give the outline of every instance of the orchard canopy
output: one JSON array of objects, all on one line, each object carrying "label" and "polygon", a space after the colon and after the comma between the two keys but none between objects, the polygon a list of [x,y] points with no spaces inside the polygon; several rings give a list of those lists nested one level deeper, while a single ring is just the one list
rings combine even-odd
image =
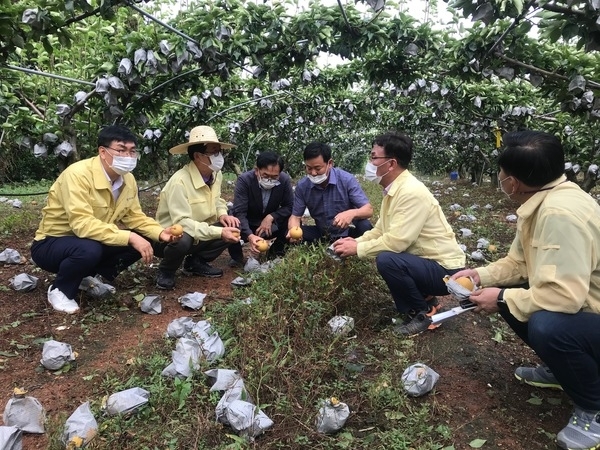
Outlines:
[{"label": "orchard canopy", "polygon": [[[96,135],[102,125],[121,122],[140,135],[141,162],[138,177],[164,179],[180,162],[169,157],[168,148],[187,140],[186,132],[196,125],[207,124],[215,128],[221,138],[238,144],[229,159],[231,171],[251,168],[256,152],[271,149],[284,155],[293,176],[301,173],[301,149],[310,140],[325,140],[333,145],[335,162],[350,170],[360,171],[374,134],[391,129],[404,131],[416,140],[415,168],[424,173],[443,173],[455,169],[479,183],[485,173],[495,176],[500,134],[522,128],[545,130],[562,137],[568,156],[568,175],[589,190],[597,183],[600,154],[598,126],[600,115],[600,0],[450,0],[449,4],[428,0],[427,9],[449,9],[454,18],[442,25],[406,15],[405,5],[387,0],[327,1],[154,0],[0,0],[0,182],[50,178],[73,161],[96,153]],[[319,55],[335,55],[341,63],[327,66]]]}]

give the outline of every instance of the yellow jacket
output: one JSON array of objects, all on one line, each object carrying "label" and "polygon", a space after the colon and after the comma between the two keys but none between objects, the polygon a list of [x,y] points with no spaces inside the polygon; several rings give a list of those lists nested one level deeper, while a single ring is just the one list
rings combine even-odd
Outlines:
[{"label": "yellow jacket", "polygon": [[483,268],[476,269],[480,277],[482,286],[509,286],[529,281],[530,289],[506,289],[504,296],[511,312],[519,321],[527,321],[534,312],[541,310],[569,313],[575,313],[581,310],[600,313],[600,207],[596,201],[575,184],[567,181],[565,175],[543,187],[551,189],[538,192],[519,207],[516,235],[507,256]]},{"label": "yellow jacket", "polygon": [[194,238],[195,242],[212,240],[221,238],[222,228],[211,224],[217,222],[220,216],[227,213],[227,208],[225,200],[221,198],[221,192],[222,176],[221,172],[213,173],[214,183],[209,186],[205,183],[202,176],[192,160],[188,164],[173,174],[161,192],[156,217],[157,221],[165,227],[175,224],[180,224],[186,232]]},{"label": "yellow jacket", "polygon": [[[128,246],[130,234],[128,230],[132,230],[157,242],[163,228],[154,220],[143,213],[139,201],[136,180],[130,173],[123,176],[124,182],[119,199],[115,202],[111,190],[111,186],[98,156],[74,163],[62,172],[50,189],[46,205],[42,211],[42,218],[34,239],[38,241],[48,236],[56,237],[69,236],[91,239],[112,246]],[[117,223],[121,222],[126,229],[120,229]]]},{"label": "yellow jacket", "polygon": [[438,202],[424,184],[415,178],[409,171],[405,169],[392,183],[388,192],[383,198],[379,218],[373,229],[366,232],[358,239],[357,253],[359,257],[373,257],[384,251],[399,252],[405,252],[428,259],[434,260],[447,269],[457,269],[465,266],[465,255],[457,243],[454,232],[446,219]]}]

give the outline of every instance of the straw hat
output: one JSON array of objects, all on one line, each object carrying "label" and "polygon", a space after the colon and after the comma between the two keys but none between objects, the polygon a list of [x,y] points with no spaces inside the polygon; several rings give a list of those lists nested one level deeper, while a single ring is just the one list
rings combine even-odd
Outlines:
[{"label": "straw hat", "polygon": [[195,144],[203,144],[210,143],[219,144],[222,150],[227,150],[236,146],[228,143],[223,143],[219,141],[214,129],[208,126],[197,126],[190,131],[189,142],[175,146],[168,151],[172,154],[186,154],[189,146]]}]

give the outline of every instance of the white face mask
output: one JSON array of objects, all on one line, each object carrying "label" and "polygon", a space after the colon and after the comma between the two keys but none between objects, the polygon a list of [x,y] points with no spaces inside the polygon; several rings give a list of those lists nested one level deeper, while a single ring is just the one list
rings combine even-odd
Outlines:
[{"label": "white face mask", "polygon": [[323,183],[327,180],[329,172],[330,171],[327,171],[323,174],[314,176],[310,175],[306,175],[312,183],[318,185]]},{"label": "white face mask", "polygon": [[224,157],[221,153],[217,153],[219,154],[209,155],[209,157],[211,164],[208,165],[209,168],[215,172],[216,172],[220,171],[223,167],[224,163]]},{"label": "white face mask", "polygon": [[268,179],[260,178],[259,176],[258,182],[261,188],[268,190],[272,189],[275,187],[280,185],[280,182],[277,180]]},{"label": "white face mask", "polygon": [[378,166],[377,166],[370,162],[367,162],[365,169],[365,178],[369,181],[370,181],[378,183],[382,180],[383,176],[378,176],[377,173],[378,168],[382,165],[388,162],[389,162],[389,160]]},{"label": "white face mask", "polygon": [[111,169],[117,174],[122,176],[132,171],[136,167],[137,163],[137,158],[133,157],[113,156],[113,160],[111,165]]}]

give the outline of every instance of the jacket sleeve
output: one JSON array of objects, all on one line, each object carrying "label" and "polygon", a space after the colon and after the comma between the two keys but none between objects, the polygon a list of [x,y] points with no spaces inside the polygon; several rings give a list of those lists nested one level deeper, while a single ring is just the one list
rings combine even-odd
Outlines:
[{"label": "jacket sleeve", "polygon": [[159,237],[164,228],[155,220],[147,216],[142,210],[139,200],[137,185],[134,180],[132,184],[132,188],[135,197],[129,209],[122,219],[122,223],[129,229],[134,231],[139,234],[147,237],[156,242],[159,242]]},{"label": "jacket sleeve", "polygon": [[388,218],[389,222],[389,226],[386,233],[382,233],[377,226],[363,235],[360,239],[358,244],[357,251],[359,257],[374,257],[378,254],[384,251],[402,252],[409,248],[418,238],[429,215],[430,202],[426,198],[422,198],[417,192],[411,192],[410,195],[402,195],[398,198],[391,201],[390,210],[382,211]]},{"label": "jacket sleeve", "polygon": [[531,245],[531,265],[528,269],[530,289],[506,289],[505,298],[512,314],[520,321],[527,321],[534,312],[543,310],[573,314],[583,309],[589,290],[591,274],[596,267],[592,267],[592,237],[580,220],[566,213],[548,214],[538,219]]},{"label": "jacket sleeve", "polygon": [[161,201],[165,201],[168,206],[169,214],[171,216],[172,222],[181,224],[185,231],[193,237],[195,241],[206,241],[221,238],[222,228],[217,226],[213,226],[206,222],[194,220],[193,215],[192,207],[198,207],[199,204],[209,205],[209,199],[205,198],[204,202],[197,202],[193,204],[189,200],[186,186],[181,178],[166,192],[163,190]]},{"label": "jacket sleeve", "polygon": [[250,228],[248,219],[249,195],[251,187],[248,182],[247,178],[244,176],[239,176],[236,182],[234,193],[233,211],[233,215],[240,220],[240,228],[243,236],[247,236],[254,233]]}]

